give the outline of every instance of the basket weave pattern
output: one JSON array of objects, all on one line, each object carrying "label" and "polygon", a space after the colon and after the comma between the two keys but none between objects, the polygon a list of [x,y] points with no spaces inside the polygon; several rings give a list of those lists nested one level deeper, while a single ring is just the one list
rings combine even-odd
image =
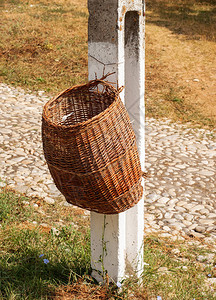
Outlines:
[{"label": "basket weave pattern", "polygon": [[83,208],[100,213],[107,214],[113,214],[122,212],[136,204],[142,196],[141,175],[141,170],[134,132],[132,128],[128,114],[119,96],[119,92],[111,85],[101,80],[94,80],[85,85],[76,86],[65,91],[55,98],[47,102],[44,107],[42,121],[42,134],[44,153],[51,174],[57,187],[65,197],[68,202]]}]

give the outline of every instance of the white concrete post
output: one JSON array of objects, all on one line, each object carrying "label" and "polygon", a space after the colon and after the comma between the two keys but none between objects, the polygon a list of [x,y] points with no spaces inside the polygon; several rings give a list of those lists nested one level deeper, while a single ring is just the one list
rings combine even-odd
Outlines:
[{"label": "white concrete post", "polygon": [[[144,1],[140,0],[88,0],[89,17],[88,46],[89,61],[88,65],[89,71],[89,80],[101,77],[109,72],[116,72],[108,78],[108,81],[117,83],[118,87],[125,86],[125,88],[121,94],[121,99],[125,104],[130,116],[136,135],[137,143],[140,156],[142,169],[144,170],[145,149],[144,124],[144,14]],[[144,201],[142,198],[137,205],[125,212],[115,215],[104,215],[92,212],[91,215],[91,263],[93,271],[92,275],[97,281],[102,281],[107,271],[110,280],[121,281],[125,275],[133,270],[139,277],[143,271],[143,247],[144,225]]]}]

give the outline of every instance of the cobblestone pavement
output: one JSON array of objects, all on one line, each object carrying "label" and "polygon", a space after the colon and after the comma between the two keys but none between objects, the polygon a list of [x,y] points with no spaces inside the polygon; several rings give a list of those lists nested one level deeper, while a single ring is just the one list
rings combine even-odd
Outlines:
[{"label": "cobblestone pavement", "polygon": [[[212,241],[216,239],[216,139],[215,132],[202,129],[191,129],[184,125],[174,124],[168,120],[160,121],[153,119],[147,119],[146,126],[146,170],[148,174],[145,191],[145,228],[146,232],[161,231],[164,236],[179,235],[187,235],[206,238]],[[62,205],[68,205],[55,186],[49,173],[43,155],[41,139],[41,117],[43,105],[49,100],[42,91],[34,94],[25,92],[21,89],[10,87],[4,84],[0,84],[0,179],[0,187],[8,185],[12,188],[27,195],[43,197],[47,203],[53,204],[57,201],[61,201]]]}]

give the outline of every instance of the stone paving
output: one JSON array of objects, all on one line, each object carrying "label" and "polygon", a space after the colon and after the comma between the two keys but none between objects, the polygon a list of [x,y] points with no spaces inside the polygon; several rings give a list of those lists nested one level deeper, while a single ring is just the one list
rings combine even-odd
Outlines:
[{"label": "stone paving", "polygon": [[[148,175],[146,179],[145,198],[145,232],[160,232],[164,236],[193,236],[216,241],[216,137],[215,132],[203,129],[192,129],[185,125],[171,123],[169,120],[159,121],[148,118],[146,122],[146,171]],[[40,196],[48,203],[53,204],[58,200],[64,205],[68,205],[55,186],[49,173],[43,155],[41,139],[41,118],[43,105],[50,99],[41,91],[36,94],[25,92],[21,89],[8,86],[0,83],[0,110],[1,114],[0,123],[0,186],[4,188],[6,184],[17,191],[25,193],[29,196]]]}]

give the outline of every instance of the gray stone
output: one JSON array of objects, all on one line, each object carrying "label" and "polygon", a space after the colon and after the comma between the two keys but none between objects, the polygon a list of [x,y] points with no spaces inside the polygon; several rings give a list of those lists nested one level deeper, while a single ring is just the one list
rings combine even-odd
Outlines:
[{"label": "gray stone", "polygon": [[155,215],[146,213],[145,216],[146,219],[150,221],[155,219]]},{"label": "gray stone", "polygon": [[189,235],[197,238],[205,238],[205,235],[202,234],[194,231],[192,230],[191,229],[188,233]]},{"label": "gray stone", "polygon": [[177,220],[175,219],[177,218],[167,218],[166,221],[167,222],[170,224],[175,224]]},{"label": "gray stone", "polygon": [[49,204],[54,204],[55,202],[56,201],[52,198],[50,197],[46,197],[45,196],[44,201]]},{"label": "gray stone", "polygon": [[1,128],[0,130],[0,134],[11,134],[12,132],[12,130],[7,128]]},{"label": "gray stone", "polygon": [[189,226],[193,223],[190,221],[184,220],[182,221],[184,225]]},{"label": "gray stone", "polygon": [[175,189],[169,189],[168,192],[170,196],[175,197],[176,197],[176,194]]},{"label": "gray stone", "polygon": [[214,219],[216,220],[216,213],[211,213],[207,216],[209,217],[207,218]]},{"label": "gray stone", "polygon": [[24,157],[18,157],[11,159],[11,161],[10,162],[14,164],[14,163],[18,163],[24,160],[26,158]]},{"label": "gray stone", "polygon": [[191,209],[192,214],[193,212],[205,209],[205,206],[203,205],[197,205],[195,206],[192,208]]},{"label": "gray stone", "polygon": [[184,217],[180,214],[176,214],[174,215],[175,219],[180,220],[184,220]]},{"label": "gray stone", "polygon": [[176,206],[176,210],[179,212],[183,213],[187,210],[185,208]]},{"label": "gray stone", "polygon": [[162,195],[163,197],[168,198],[170,196],[167,192],[163,192]]},{"label": "gray stone", "polygon": [[209,218],[209,210],[205,208],[203,209],[201,209],[200,212],[202,214],[207,214]]},{"label": "gray stone", "polygon": [[179,249],[175,248],[177,249],[172,249],[171,253],[175,255],[179,255],[181,253]]},{"label": "gray stone", "polygon": [[157,161],[158,158],[156,157],[150,157],[149,156],[148,161],[153,162]]},{"label": "gray stone", "polygon": [[153,194],[149,194],[148,197],[150,199],[153,201],[155,201],[161,196],[155,193],[151,193]]},{"label": "gray stone", "polygon": [[63,205],[67,207],[71,207],[73,205],[69,203],[65,201],[64,201]]},{"label": "gray stone", "polygon": [[214,176],[215,174],[215,172],[207,170],[201,170],[200,173],[200,175],[209,176]]},{"label": "gray stone", "polygon": [[172,199],[166,203],[169,205],[173,205],[178,202],[178,199],[174,198],[176,199]]},{"label": "gray stone", "polygon": [[167,226],[163,226],[163,230],[166,231],[168,231],[168,233],[171,229]]},{"label": "gray stone", "polygon": [[176,235],[171,238],[173,241],[185,241],[185,238],[183,236],[177,235],[176,237]]},{"label": "gray stone", "polygon": [[173,225],[169,227],[171,227],[175,229],[176,230],[180,230],[178,231],[182,230],[183,227],[185,227],[185,225],[180,223],[175,222],[177,223],[171,224]]},{"label": "gray stone", "polygon": [[22,185],[16,185],[16,191],[18,191],[20,193],[27,193],[27,192],[29,188],[28,186]]},{"label": "gray stone", "polygon": [[160,236],[160,237],[165,238],[170,238],[172,235],[170,233],[164,232],[165,233],[161,233]]},{"label": "gray stone", "polygon": [[160,204],[161,203],[166,204],[170,199],[166,197],[162,197],[157,200]]},{"label": "gray stone", "polygon": [[206,231],[209,232],[211,232],[216,231],[216,226],[210,226],[208,227],[207,227]]},{"label": "gray stone", "polygon": [[180,169],[184,169],[188,166],[185,164],[183,165],[176,165],[176,168]]},{"label": "gray stone", "polygon": [[187,202],[185,201],[179,201],[176,205],[180,207],[180,206],[184,206],[183,207],[187,205]]},{"label": "gray stone", "polygon": [[202,262],[206,262],[210,263],[214,262],[215,256],[215,254],[213,253],[208,253],[210,254],[202,255],[197,256],[197,261]]},{"label": "gray stone", "polygon": [[216,220],[214,219],[200,219],[199,222],[200,224],[207,225],[211,225],[216,222]]},{"label": "gray stone", "polygon": [[184,216],[185,220],[190,221],[192,221],[194,217],[192,214],[185,214]]},{"label": "gray stone", "polygon": [[213,253],[209,253],[205,255],[208,263],[214,263],[216,258],[216,255]]},{"label": "gray stone", "polygon": [[168,219],[172,218],[173,214],[173,212],[166,212],[164,215],[165,220],[166,219]]},{"label": "gray stone", "polygon": [[207,147],[211,150],[216,150],[216,143],[214,144],[209,145],[209,147]]}]

